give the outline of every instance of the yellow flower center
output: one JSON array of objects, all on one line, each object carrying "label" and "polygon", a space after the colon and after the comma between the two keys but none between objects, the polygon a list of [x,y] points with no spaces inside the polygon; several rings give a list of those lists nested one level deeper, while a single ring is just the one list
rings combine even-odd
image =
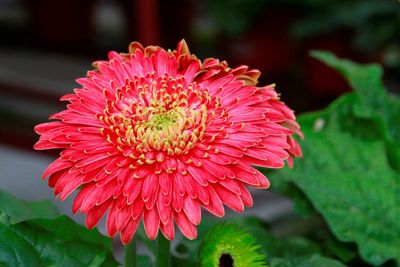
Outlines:
[{"label": "yellow flower center", "polygon": [[146,79],[140,78],[130,81],[124,86],[118,89],[115,94],[115,99],[108,99],[103,114],[99,115],[98,119],[104,122],[108,127],[101,128],[101,132],[108,142],[115,144],[118,150],[126,156],[136,160],[139,165],[146,163],[151,164],[157,161],[161,161],[167,156],[186,154],[203,138],[206,127],[208,112],[207,106],[212,102],[207,90],[202,89],[194,83],[187,84],[183,77],[177,78],[168,76],[158,77],[154,74],[149,74]]}]

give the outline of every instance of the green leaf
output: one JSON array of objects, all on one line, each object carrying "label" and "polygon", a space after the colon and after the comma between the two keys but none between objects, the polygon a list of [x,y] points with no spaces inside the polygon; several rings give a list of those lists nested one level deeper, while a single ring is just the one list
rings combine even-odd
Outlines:
[{"label": "green leaf", "polygon": [[273,174],[274,179],[287,179],[297,185],[307,196],[315,207],[324,217],[333,232],[339,240],[349,242],[356,242],[363,258],[373,264],[378,265],[390,259],[400,259],[400,202],[400,181],[399,174],[392,168],[387,159],[387,143],[383,138],[379,139],[379,131],[373,127],[370,120],[357,118],[352,112],[352,108],[357,102],[356,96],[351,94],[343,97],[334,103],[325,112],[303,115],[299,120],[306,139],[301,145],[303,150],[304,158],[295,162],[294,170],[286,170]]},{"label": "green leaf", "polygon": [[25,266],[40,267],[41,265],[40,257],[32,246],[22,237],[17,234],[13,229],[6,225],[0,223],[0,266],[14,267],[15,266]]},{"label": "green leaf", "polygon": [[5,202],[1,203],[0,218],[0,266],[66,266],[70,267],[89,266],[119,266],[112,255],[112,243],[111,239],[104,237],[96,230],[89,230],[84,227],[77,224],[66,216],[57,216],[56,212],[53,206],[46,202],[41,202],[31,203],[19,200],[8,194],[0,192],[0,196]]},{"label": "green leaf", "polygon": [[[315,210],[310,202],[301,190],[296,186],[292,183],[290,183],[286,180],[282,179],[273,179],[273,183],[270,188],[275,191],[291,197],[294,203],[294,210],[296,214],[305,219],[311,216]],[[259,168],[259,169],[266,177],[270,177],[270,173],[274,173],[274,171],[269,169]]]},{"label": "green leaf", "polygon": [[345,77],[353,89],[360,98],[362,108],[365,113],[365,117],[371,117],[376,112],[382,110],[387,97],[387,93],[382,82],[383,69],[379,65],[375,64],[361,65],[349,60],[337,58],[334,54],[324,51],[314,51],[310,53],[313,57],[322,61],[329,66],[335,69]]},{"label": "green leaf", "polygon": [[353,104],[354,115],[359,118],[370,119],[369,126],[371,129],[371,125],[380,132],[387,144],[387,154],[389,163],[394,169],[400,173],[400,100],[398,97],[389,95],[382,82],[383,69],[377,64],[360,65],[348,60],[339,59],[329,52],[317,51],[313,51],[312,56],[323,61],[324,63],[340,72],[348,81],[357,95],[357,101]]},{"label": "green leaf", "polygon": [[76,241],[67,242],[64,240],[60,240],[44,230],[37,227],[32,227],[30,224],[22,223],[14,226],[14,230],[22,237],[30,243],[40,257],[41,263],[44,266],[52,266],[56,265],[61,266],[99,266],[105,260],[106,254],[104,250],[96,250],[96,248],[85,242]]},{"label": "green leaf", "polygon": [[357,243],[362,258],[375,265],[379,265],[390,259],[400,260],[400,188],[399,159],[398,133],[399,123],[393,123],[400,110],[400,100],[388,96],[380,80],[382,70],[376,65],[362,66],[352,62],[339,60],[331,54],[319,52],[313,55],[324,60],[344,74],[355,89],[355,93],[345,95],[333,103],[324,111],[302,115],[299,119],[305,138],[301,144],[305,158],[296,160],[294,169],[271,173],[271,184],[274,185],[274,180],[283,179],[291,182],[298,186],[311,202],[317,211],[322,214],[335,235],[340,241]]},{"label": "green leaf", "polygon": [[325,267],[345,267],[345,265],[335,260],[333,260],[316,254],[311,256],[302,257],[287,259],[277,258],[273,259],[271,263],[271,267]]},{"label": "green leaf", "polygon": [[39,218],[54,218],[60,215],[59,214],[56,208],[52,203],[48,201],[44,201],[28,202],[20,200],[7,193],[3,191],[0,191],[0,211],[2,211],[8,215],[11,223],[17,223],[25,220]]},{"label": "green leaf", "polygon": [[[27,223],[21,223],[7,227],[12,230],[14,234],[10,239],[13,240],[23,240],[29,244],[29,250],[36,255],[40,262],[40,266],[100,266],[106,257],[106,250],[97,248],[95,245],[85,242],[77,241],[66,242],[65,240],[61,240],[55,237],[48,232],[38,227],[33,227]],[[26,253],[25,249],[18,250],[14,250],[14,254],[20,256]],[[20,266],[29,266],[31,265],[21,264]]]},{"label": "green leaf", "polygon": [[311,55],[333,68],[343,75],[347,80],[356,94],[358,101],[354,105],[354,115],[360,118],[372,119],[376,125],[383,133],[388,142],[395,142],[400,145],[400,117],[400,98],[389,95],[382,81],[383,71],[381,66],[374,64],[361,65],[349,60],[340,59],[331,53],[323,51],[313,51]]},{"label": "green leaf", "polygon": [[[336,130],[328,125],[324,129],[317,131],[307,127],[303,127],[303,131],[306,137],[306,141],[302,143],[304,159],[296,162],[293,171],[285,170],[278,175],[283,175],[297,185],[308,197],[316,208],[324,217],[337,237],[342,241],[352,241],[357,242],[362,256],[368,261],[374,264],[380,264],[389,259],[398,258],[400,254],[400,206],[399,175],[391,169],[386,159],[385,142],[355,138],[349,133]],[[311,115],[302,117],[301,121],[302,125],[324,121],[328,123],[329,117],[315,117]]]},{"label": "green leaf", "polygon": [[65,215],[58,217],[54,219],[37,219],[29,221],[32,224],[36,225],[45,230],[49,232],[57,238],[61,239],[67,242],[78,241],[82,241],[93,244],[102,246],[112,251],[112,244],[111,239],[100,234],[96,229],[90,230],[76,223]]}]

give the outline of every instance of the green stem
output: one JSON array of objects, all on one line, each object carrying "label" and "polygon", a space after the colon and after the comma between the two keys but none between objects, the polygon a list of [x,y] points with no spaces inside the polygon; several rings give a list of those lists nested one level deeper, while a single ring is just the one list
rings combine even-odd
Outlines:
[{"label": "green stem", "polygon": [[129,244],[128,243],[125,247],[125,267],[136,267],[136,243],[134,239],[132,239]]},{"label": "green stem", "polygon": [[170,267],[171,265],[170,245],[170,241],[168,240],[160,233],[158,239],[158,248],[156,262],[156,267]]}]

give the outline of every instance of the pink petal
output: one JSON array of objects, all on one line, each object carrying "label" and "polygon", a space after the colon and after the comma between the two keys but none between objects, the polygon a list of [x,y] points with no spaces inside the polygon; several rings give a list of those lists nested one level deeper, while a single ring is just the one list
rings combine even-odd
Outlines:
[{"label": "pink petal", "polygon": [[199,199],[204,205],[208,205],[209,203],[209,195],[207,190],[208,186],[203,186],[199,184],[195,183],[193,185],[194,192],[195,190],[197,197],[198,201]]},{"label": "pink petal", "polygon": [[178,193],[180,192],[173,191],[172,196],[172,205],[176,213],[177,212],[181,212],[181,211],[183,207],[183,196]]},{"label": "pink petal", "polygon": [[129,205],[125,205],[123,208],[118,211],[115,223],[116,223],[116,225],[117,231],[121,231],[121,229],[123,229],[130,220],[131,214],[131,208]]},{"label": "pink petal", "polygon": [[170,220],[172,219],[172,210],[170,206],[165,205],[164,200],[162,196],[164,195],[160,194],[158,195],[160,195],[157,201],[157,208],[159,216],[160,219],[163,224],[165,224]]},{"label": "pink petal", "polygon": [[191,197],[187,197],[184,199],[183,206],[183,210],[185,213],[188,219],[195,225],[196,225],[200,224],[201,218],[201,212],[200,203],[196,200],[191,198]]},{"label": "pink petal", "polygon": [[74,214],[80,209],[83,202],[87,195],[92,189],[95,185],[96,184],[86,184],[88,185],[84,185],[77,195],[75,199],[73,204],[72,209],[73,214]]},{"label": "pink petal", "polygon": [[57,182],[54,188],[55,188],[54,193],[55,195],[59,195],[63,190],[67,190],[66,191],[65,195],[68,195],[72,191],[82,184],[83,179],[83,175],[76,175],[68,173],[65,173]]},{"label": "pink petal", "polygon": [[[82,185],[82,180],[80,179],[75,178],[70,181],[63,187],[61,192],[60,195],[60,200],[63,201],[74,191],[80,186]],[[57,188],[57,184],[60,184],[57,182],[56,186]],[[56,193],[56,189],[55,192],[56,196],[57,195]]]},{"label": "pink petal", "polygon": [[239,187],[235,180],[232,178],[225,178],[227,179],[220,180],[219,183],[221,185],[225,188],[232,192],[236,194],[240,194],[240,192],[241,192]]},{"label": "pink petal", "polygon": [[129,220],[125,227],[121,230],[121,235],[120,237],[123,244],[126,245],[130,242],[132,238],[136,231],[139,224],[140,220],[131,220],[133,219]]},{"label": "pink petal", "polygon": [[49,131],[52,130],[62,127],[66,126],[65,125],[63,122],[57,121],[52,121],[54,122],[49,122],[40,124],[34,127],[34,131],[38,134],[44,134],[44,133]]},{"label": "pink petal", "polygon": [[50,164],[45,171],[42,176],[42,178],[44,178],[56,172],[64,169],[69,168],[74,165],[74,163],[69,161],[64,161],[60,159],[57,159]]},{"label": "pink petal", "polygon": [[54,188],[60,178],[64,176],[67,172],[69,170],[64,170],[56,172],[52,174],[51,174],[49,179],[48,182],[49,187]]},{"label": "pink petal", "polygon": [[136,219],[141,217],[142,213],[143,213],[144,203],[143,201],[138,199],[138,200],[134,202],[131,206],[131,216],[133,220],[137,220]]},{"label": "pink petal", "polygon": [[208,189],[209,196],[210,198],[209,203],[208,205],[204,205],[204,208],[211,213],[218,217],[221,217],[225,215],[225,213],[223,205],[221,200],[213,188],[210,186]]},{"label": "pink petal", "polygon": [[181,231],[188,239],[192,240],[196,238],[197,236],[197,230],[195,225],[190,222],[184,213],[180,212],[181,213],[175,213],[174,215],[175,221]]},{"label": "pink petal", "polygon": [[149,201],[157,186],[157,182],[158,178],[156,174],[150,174],[148,177],[144,178],[144,181],[142,189],[142,198],[144,202],[145,202]]},{"label": "pink petal", "polygon": [[157,210],[157,209],[152,208],[154,209],[146,210],[145,208],[144,213],[144,228],[147,235],[150,240],[154,240],[157,236],[160,223],[160,221]]},{"label": "pink petal", "polygon": [[214,184],[213,187],[215,191],[218,195],[222,202],[223,203],[227,206],[233,210],[237,212],[243,212],[244,210],[244,206],[242,201],[239,196],[233,193],[221,186],[217,184]]},{"label": "pink petal", "polygon": [[117,181],[113,180],[108,183],[100,187],[103,189],[101,191],[99,188],[97,193],[102,193],[99,195],[96,194],[95,198],[97,199],[96,205],[97,204],[99,204],[111,198],[117,185]]},{"label": "pink petal", "polygon": [[161,192],[165,195],[169,194],[172,189],[172,185],[171,176],[169,175],[164,171],[159,174],[159,180]]},{"label": "pink petal", "polygon": [[147,209],[151,209],[153,208],[156,201],[158,197],[159,186],[157,184],[153,187],[155,187],[155,191],[153,193],[150,197],[150,198],[146,203],[145,201],[145,205]]},{"label": "pink petal", "polygon": [[253,201],[252,197],[250,193],[244,184],[240,183],[238,183],[238,185],[240,189],[240,197],[243,203],[246,207],[252,207],[253,205]]},{"label": "pink petal", "polygon": [[107,216],[106,225],[108,235],[112,237],[116,235],[117,231],[116,224],[116,219],[118,212],[118,210],[115,203],[114,202],[111,206]]},{"label": "pink petal", "polygon": [[[132,178],[128,179],[131,180],[131,186],[127,187],[126,193],[127,195],[127,203],[129,204],[134,202],[140,194],[142,190],[143,180],[143,179]],[[129,183],[128,181],[126,184]]]},{"label": "pink petal", "polygon": [[100,220],[104,215],[105,213],[109,208],[111,204],[111,201],[108,201],[100,205],[94,207],[88,211],[86,219],[86,224],[89,229],[91,229],[95,227]]},{"label": "pink petal", "polygon": [[172,218],[169,220],[164,224],[160,224],[160,229],[164,236],[169,240],[173,240],[175,235],[175,232],[173,220]]},{"label": "pink petal", "polygon": [[190,166],[189,165],[187,169],[191,175],[195,180],[198,183],[203,186],[207,186],[208,182],[207,183],[207,179],[204,175],[204,172],[198,170],[201,168]]}]

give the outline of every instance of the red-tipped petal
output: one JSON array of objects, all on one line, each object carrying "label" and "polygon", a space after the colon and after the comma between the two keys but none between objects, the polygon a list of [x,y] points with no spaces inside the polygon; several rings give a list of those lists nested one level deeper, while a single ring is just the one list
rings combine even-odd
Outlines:
[{"label": "red-tipped petal", "polygon": [[130,219],[131,215],[131,208],[129,205],[125,205],[123,208],[118,211],[116,219],[116,225],[117,231],[121,231],[126,225]]},{"label": "red-tipped petal", "polygon": [[184,213],[180,212],[181,213],[175,213],[174,217],[175,219],[175,221],[181,231],[188,239],[192,240],[196,238],[197,236],[197,231],[196,226],[192,223],[190,221]]},{"label": "red-tipped petal", "polygon": [[71,168],[74,164],[73,162],[61,160],[60,158],[51,163],[47,168],[42,175],[42,178],[44,178],[54,173],[64,169]]},{"label": "red-tipped petal", "polygon": [[199,201],[190,197],[186,197],[184,200],[183,206],[183,210],[185,213],[187,217],[192,223],[196,225],[200,224],[201,218],[201,209]]},{"label": "red-tipped petal", "polygon": [[100,205],[94,207],[88,211],[86,219],[86,224],[89,229],[91,229],[95,227],[100,220],[104,215],[105,213],[109,208],[111,204],[111,201],[108,201]]},{"label": "red-tipped petal", "polygon": [[170,240],[174,239],[175,233],[174,225],[172,217],[169,221],[164,224],[160,224],[160,229],[164,236],[169,240]]},{"label": "red-tipped petal", "polygon": [[75,199],[73,204],[72,211],[74,214],[80,209],[83,202],[87,195],[92,189],[95,185],[96,184],[87,184],[86,186],[85,184],[79,192]]},{"label": "red-tipped petal", "polygon": [[157,182],[158,178],[156,174],[150,174],[148,177],[144,178],[143,186],[142,191],[142,198],[144,202],[148,202],[149,200],[152,196],[157,186]]},{"label": "red-tipped petal", "polygon": [[131,216],[133,220],[135,220],[140,217],[141,217],[142,213],[143,213],[144,203],[142,200],[138,200],[132,204],[131,207]]},{"label": "red-tipped petal", "polygon": [[144,213],[144,228],[147,235],[150,240],[154,240],[157,236],[160,223],[160,221],[157,210],[155,209],[151,209],[149,210],[145,210]]},{"label": "red-tipped petal", "polygon": [[123,244],[126,245],[130,242],[132,238],[136,231],[139,224],[140,220],[129,220],[126,225],[121,231],[121,235],[120,237]]},{"label": "red-tipped petal", "polygon": [[238,185],[240,189],[240,197],[243,202],[243,204],[247,207],[252,207],[253,205],[253,201],[252,197],[250,193],[244,184],[240,183]]},{"label": "red-tipped petal", "polygon": [[118,210],[115,203],[114,202],[111,206],[107,216],[106,225],[108,235],[112,237],[116,235],[117,231],[116,224],[116,219],[118,211]]},{"label": "red-tipped petal", "polygon": [[172,207],[168,205],[169,206],[165,205],[164,197],[161,193],[160,195],[157,202],[157,208],[159,216],[160,219],[163,224],[166,224],[168,221],[172,219]]},{"label": "red-tipped petal", "polygon": [[223,205],[221,200],[217,194],[212,187],[209,187],[208,189],[209,197],[210,197],[208,205],[204,205],[204,208],[211,213],[218,217],[221,217],[225,215],[225,213]]},{"label": "red-tipped petal", "polygon": [[243,212],[244,210],[244,206],[242,201],[240,197],[221,186],[217,184],[216,183],[213,187],[215,191],[218,195],[222,202],[227,206],[233,210],[237,212]]}]

